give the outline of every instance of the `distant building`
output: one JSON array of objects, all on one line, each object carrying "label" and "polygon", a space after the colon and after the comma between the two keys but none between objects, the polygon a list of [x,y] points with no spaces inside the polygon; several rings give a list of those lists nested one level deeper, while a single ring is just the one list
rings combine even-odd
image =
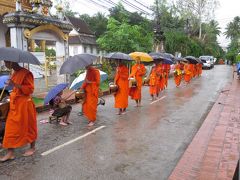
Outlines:
[{"label": "distant building", "polygon": [[100,55],[101,53],[98,49],[98,47],[96,41],[96,37],[85,22],[79,18],[72,17],[68,16],[68,20],[70,21],[74,28],[70,33],[69,36],[69,55],[71,56],[82,53],[89,53],[97,55]]}]

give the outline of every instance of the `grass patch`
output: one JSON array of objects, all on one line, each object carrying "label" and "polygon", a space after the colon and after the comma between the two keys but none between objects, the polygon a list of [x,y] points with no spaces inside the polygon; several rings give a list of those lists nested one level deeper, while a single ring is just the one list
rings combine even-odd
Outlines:
[{"label": "grass patch", "polygon": [[107,80],[105,81],[103,81],[100,85],[101,90],[104,91],[109,90],[109,81]]},{"label": "grass patch", "polygon": [[44,103],[44,99],[35,97],[32,98],[34,103],[36,106],[43,105]]}]

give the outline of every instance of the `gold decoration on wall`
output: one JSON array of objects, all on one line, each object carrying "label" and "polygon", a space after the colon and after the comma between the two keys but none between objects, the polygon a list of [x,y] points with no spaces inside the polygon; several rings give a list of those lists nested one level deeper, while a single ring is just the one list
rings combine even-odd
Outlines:
[{"label": "gold decoration on wall", "polygon": [[55,26],[50,24],[51,25],[42,25],[35,28],[31,30],[27,29],[24,30],[24,35],[27,39],[31,39],[33,36],[35,34],[42,31],[51,31],[58,35],[58,37],[59,37],[65,41],[68,41],[68,35],[64,33],[59,28]]}]

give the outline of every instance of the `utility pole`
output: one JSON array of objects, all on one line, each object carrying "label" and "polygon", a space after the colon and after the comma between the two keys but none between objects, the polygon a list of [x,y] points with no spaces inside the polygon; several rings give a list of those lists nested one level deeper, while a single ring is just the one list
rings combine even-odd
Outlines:
[{"label": "utility pole", "polygon": [[159,6],[159,1],[157,0],[155,2],[156,6],[155,17],[155,22],[156,22],[154,30],[154,51],[157,52],[165,52],[164,47],[164,42],[165,38],[164,33],[161,29],[160,19]]}]

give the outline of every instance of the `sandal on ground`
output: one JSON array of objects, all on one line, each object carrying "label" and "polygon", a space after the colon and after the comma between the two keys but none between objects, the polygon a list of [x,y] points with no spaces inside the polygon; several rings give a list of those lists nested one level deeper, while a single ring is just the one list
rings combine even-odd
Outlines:
[{"label": "sandal on ground", "polygon": [[59,124],[63,126],[67,126],[68,124],[64,122],[60,122]]}]

